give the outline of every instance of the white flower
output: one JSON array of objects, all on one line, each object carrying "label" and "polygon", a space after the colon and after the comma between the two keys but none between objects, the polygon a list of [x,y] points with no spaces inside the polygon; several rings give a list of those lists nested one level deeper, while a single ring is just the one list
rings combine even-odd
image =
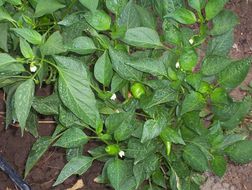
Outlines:
[{"label": "white flower", "polygon": [[120,112],[117,108],[115,111],[116,113],[120,113]]},{"label": "white flower", "polygon": [[180,65],[178,61],[175,66],[176,68],[180,68]]},{"label": "white flower", "polygon": [[117,96],[116,98],[116,94],[113,94],[110,99],[112,100],[116,100]]},{"label": "white flower", "polygon": [[30,65],[30,70],[32,73],[36,72],[37,68],[35,65]]},{"label": "white flower", "polygon": [[119,153],[118,153],[121,158],[123,158],[125,156],[125,152],[121,150]]},{"label": "white flower", "polygon": [[193,44],[194,42],[195,41],[191,38],[189,41],[190,44]]}]

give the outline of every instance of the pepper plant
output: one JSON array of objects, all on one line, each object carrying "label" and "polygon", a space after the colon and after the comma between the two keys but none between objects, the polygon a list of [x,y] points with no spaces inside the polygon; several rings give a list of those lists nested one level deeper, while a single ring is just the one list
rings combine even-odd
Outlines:
[{"label": "pepper plant", "polygon": [[[105,163],[100,175],[95,178],[95,182],[109,184],[116,190],[157,190],[161,189],[184,190],[192,190],[199,189],[200,184],[204,181],[203,172],[210,171],[219,176],[224,176],[228,158],[237,163],[247,163],[252,160],[252,141],[247,140],[248,134],[240,133],[237,129],[240,122],[251,109],[251,96],[246,96],[242,101],[235,101],[229,96],[229,92],[236,87],[245,79],[251,64],[251,57],[240,60],[233,60],[228,56],[234,42],[233,28],[238,24],[238,17],[231,11],[224,8],[228,0],[92,0],[0,0],[0,86],[6,94],[6,128],[13,122],[18,122],[22,132],[27,131],[34,135],[37,139],[32,148],[26,163],[25,177],[50,146],[65,148],[67,163],[60,173],[53,186],[57,186],[72,175],[81,175],[91,167],[94,159]],[[51,136],[40,136],[37,131],[39,115],[52,116],[58,125]],[[34,95],[37,89],[50,85],[54,89],[50,96],[43,97]],[[90,141],[97,141],[97,147],[91,149],[87,152],[83,152],[83,148]]]}]

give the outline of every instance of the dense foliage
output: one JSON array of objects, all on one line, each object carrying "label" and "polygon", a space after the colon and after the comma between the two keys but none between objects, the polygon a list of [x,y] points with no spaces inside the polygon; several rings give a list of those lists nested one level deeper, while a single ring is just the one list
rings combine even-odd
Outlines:
[{"label": "dense foliage", "polygon": [[[229,96],[229,92],[244,80],[250,67],[251,58],[232,60],[228,55],[233,43],[233,28],[238,22],[237,15],[223,7],[228,0],[76,0],[0,0],[0,86],[7,95],[6,104],[6,127],[18,120],[22,133],[26,130],[38,138],[30,153],[26,164],[25,177],[50,146],[65,148],[68,162],[62,170],[54,184],[55,186],[63,182],[73,174],[81,175],[91,167],[94,159],[105,163],[100,175],[94,180],[98,183],[108,183],[116,190],[157,190],[161,189],[184,190],[197,190],[204,179],[201,174],[206,171],[211,171],[221,177],[225,172],[228,158],[238,163],[246,163],[252,160],[252,141],[246,140],[247,135],[238,133],[237,128],[241,120],[251,110],[251,97],[245,97],[243,101],[236,102]],[[58,125],[51,136],[39,136],[37,130],[39,114],[53,116]],[[53,93],[46,97],[35,96],[35,90],[48,85],[53,86]],[[83,148],[90,141],[100,141],[102,145],[83,153]]]}]

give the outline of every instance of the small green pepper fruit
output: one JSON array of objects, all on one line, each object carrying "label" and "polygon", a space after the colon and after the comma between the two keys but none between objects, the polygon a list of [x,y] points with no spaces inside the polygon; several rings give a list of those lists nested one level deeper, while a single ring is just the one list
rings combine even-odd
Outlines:
[{"label": "small green pepper fruit", "polygon": [[169,156],[171,152],[172,144],[170,141],[166,141],[165,143],[167,156]]},{"label": "small green pepper fruit", "polygon": [[112,136],[109,134],[102,134],[100,137],[101,140],[106,141],[112,140]]},{"label": "small green pepper fruit", "polygon": [[198,90],[198,92],[202,93],[203,94],[209,94],[211,91],[212,90],[210,84],[204,81],[202,81]]},{"label": "small green pepper fruit", "polygon": [[131,87],[131,92],[134,98],[139,99],[145,94],[145,90],[144,86],[140,83],[134,83]]},{"label": "small green pepper fruit", "polygon": [[116,144],[111,144],[113,145],[108,145],[105,149],[106,152],[110,155],[117,155],[120,151],[120,147]]}]

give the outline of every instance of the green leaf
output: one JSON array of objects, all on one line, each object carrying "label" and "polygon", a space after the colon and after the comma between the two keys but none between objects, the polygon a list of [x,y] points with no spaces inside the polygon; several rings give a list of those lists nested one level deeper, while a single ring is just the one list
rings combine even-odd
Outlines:
[{"label": "green leaf", "polygon": [[121,187],[123,183],[127,180],[127,171],[129,170],[127,162],[119,159],[116,159],[111,162],[110,162],[108,166],[107,171],[108,178],[112,186],[115,190],[121,190]]},{"label": "green leaf", "polygon": [[223,56],[213,55],[209,55],[211,56],[207,56],[203,61],[201,69],[203,74],[208,76],[213,75],[214,75],[220,72],[232,63],[232,61],[228,58]]},{"label": "green leaf", "polygon": [[150,119],[145,122],[143,128],[142,136],[141,139],[141,143],[144,143],[158,136],[159,136],[159,135],[165,126],[166,124],[166,120],[165,120],[161,118],[160,119],[154,120],[155,119]]},{"label": "green leaf", "polygon": [[239,141],[245,140],[247,137],[247,135],[236,134],[232,134],[230,135],[224,136],[224,138],[222,142],[218,147],[218,149],[222,151],[228,147],[229,146]]},{"label": "green leaf", "polygon": [[32,106],[38,113],[45,115],[58,115],[59,111],[59,106],[61,103],[58,94],[55,93],[51,95],[46,97],[34,97],[33,101]]},{"label": "green leaf", "polygon": [[182,104],[181,115],[182,115],[188,112],[196,110],[202,110],[200,109],[204,108],[205,104],[206,103],[204,98],[200,93],[196,92],[191,92],[193,93],[188,94],[185,98]]},{"label": "green leaf", "polygon": [[182,54],[179,59],[179,62],[181,66],[181,68],[185,70],[186,71],[192,71],[193,69],[196,65],[198,61],[198,56],[196,52],[194,51],[196,50],[191,49],[189,50],[188,50],[182,53]]},{"label": "green leaf", "polygon": [[163,24],[162,28],[163,26],[164,33],[164,37],[166,41],[172,44],[179,45],[182,43],[182,36],[180,31],[179,28],[172,23],[167,20],[164,20]]},{"label": "green leaf", "polygon": [[4,0],[7,2],[13,5],[21,5],[22,3],[22,1],[20,0]]},{"label": "green leaf", "polygon": [[220,177],[221,177],[225,174],[227,166],[227,162],[224,157],[225,156],[221,156],[217,155],[213,157],[213,160],[211,160],[211,167],[214,173],[215,174]]},{"label": "green leaf", "polygon": [[87,72],[82,62],[78,60],[68,57],[58,56],[54,57],[58,65],[59,72],[59,76],[58,87],[59,95],[63,103],[77,116],[85,122],[95,128],[96,127],[96,123],[99,119],[99,115],[98,110],[96,106],[96,101],[93,93],[90,87],[89,88],[90,83],[89,81]]},{"label": "green leaf", "polygon": [[64,167],[61,171],[56,181],[53,185],[54,186],[55,186],[63,182],[69,177],[74,174],[82,175],[84,173],[91,167],[93,160],[93,158],[85,156],[79,156],[81,157],[76,157],[71,159]]},{"label": "green leaf", "polygon": [[230,64],[230,66],[221,71],[218,76],[218,83],[224,87],[229,88],[234,88],[237,86],[246,78],[247,74],[248,74],[252,59],[251,58],[247,58],[245,59],[236,61]]},{"label": "green leaf", "polygon": [[41,49],[41,53],[44,55],[54,55],[62,53],[66,51],[66,49],[63,44],[63,38],[60,33],[61,32],[58,31],[54,32],[40,48]]},{"label": "green leaf", "polygon": [[156,26],[156,22],[155,18],[152,14],[151,11],[150,11],[146,8],[136,5],[135,6],[135,7],[139,16],[141,20],[141,26],[153,29],[155,30]]},{"label": "green leaf", "polygon": [[26,128],[28,132],[32,134],[35,138],[38,138],[39,134],[38,133],[38,127],[39,127],[37,114],[35,112],[31,111],[27,119],[26,124]]},{"label": "green leaf", "polygon": [[164,176],[162,171],[160,170],[162,169],[156,169],[156,171],[154,173],[153,172],[151,177],[153,182],[154,183],[159,186],[165,188],[163,189],[167,188],[166,184],[166,180],[165,176]]},{"label": "green leaf", "polygon": [[27,41],[22,38],[20,38],[20,49],[22,54],[25,58],[32,59],[34,58],[34,54],[32,49],[29,44],[30,43],[25,42]]},{"label": "green leaf", "polygon": [[70,127],[74,125],[83,125],[83,121],[82,123],[79,118],[72,112],[67,108],[63,106],[60,106],[59,109],[59,122],[66,127]]},{"label": "green leaf", "polygon": [[42,36],[36,31],[32,29],[24,28],[12,28],[11,30],[15,32],[15,33],[23,38],[29,42],[36,45],[40,45],[42,42]]},{"label": "green leaf", "polygon": [[226,56],[229,52],[231,49],[234,42],[234,39],[233,30],[231,30],[221,35],[217,36],[216,36],[211,40],[209,41],[206,54],[209,55],[213,55]]},{"label": "green leaf", "polygon": [[158,33],[154,30],[149,28],[143,27],[137,27],[135,28],[131,28],[127,30],[123,39],[124,42],[130,45],[143,48],[154,48],[161,47],[163,46],[160,40]]},{"label": "green leaf", "polygon": [[142,73],[139,71],[135,69],[130,66],[129,67],[126,63],[131,61],[131,59],[127,53],[111,48],[109,50],[109,56],[110,56],[113,68],[117,73],[119,76],[126,80],[140,81],[142,77]]},{"label": "green leaf", "polygon": [[25,177],[26,177],[32,168],[42,156],[46,151],[49,147],[51,143],[55,140],[50,137],[42,137],[38,139],[37,140],[33,145],[31,150],[28,156],[28,158],[26,162],[25,171]]},{"label": "green leaf", "polygon": [[229,1],[227,0],[209,0],[206,5],[205,10],[206,15],[206,19],[209,20],[215,17],[224,7],[224,5]]},{"label": "green leaf", "polygon": [[13,20],[9,13],[2,7],[0,7],[0,21],[5,20],[7,20],[14,23],[17,21]]},{"label": "green leaf", "polygon": [[128,1],[129,0],[106,0],[106,7],[112,12],[117,15],[119,15],[122,11],[123,9],[126,5]]},{"label": "green leaf", "polygon": [[14,104],[15,110],[16,115],[20,125],[22,132],[22,134],[26,126],[26,121],[29,115],[32,104],[34,94],[35,86],[33,79],[28,79],[20,85],[18,87],[16,91],[14,96],[15,100]]},{"label": "green leaf", "polygon": [[4,53],[0,53],[0,67],[8,65],[10,65],[10,63],[14,63],[17,61],[15,59],[8,54]]},{"label": "green leaf", "polygon": [[203,7],[205,6],[206,2],[206,0],[188,0],[188,2],[189,6],[193,8],[199,12],[200,12]]},{"label": "green leaf", "polygon": [[68,50],[79,54],[84,55],[92,53],[94,53],[96,50],[97,49],[92,39],[88,37],[84,36],[80,36],[82,37],[78,37],[74,39],[70,45],[68,45]]},{"label": "green leaf", "polygon": [[65,7],[65,5],[61,3],[57,0],[37,0],[37,3],[35,11],[35,17],[40,17],[47,14],[51,14],[58,10],[59,9],[61,9]]},{"label": "green leaf", "polygon": [[211,35],[220,35],[224,33],[229,31],[230,30],[236,25],[239,23],[238,17],[231,11],[227,10],[224,10],[218,14],[213,20],[213,27],[211,31],[210,32]]},{"label": "green leaf", "polygon": [[68,162],[73,158],[82,156],[83,154],[83,146],[78,146],[80,147],[74,148],[66,149],[66,158]]},{"label": "green leaf", "polygon": [[126,62],[126,64],[140,71],[152,74],[155,76],[167,76],[166,68],[162,59],[162,57],[160,58],[144,58],[133,60],[129,62]]},{"label": "green leaf", "polygon": [[88,142],[88,136],[80,129],[75,127],[71,127],[63,133],[61,137],[55,142],[53,146],[56,146],[66,148],[75,148],[85,144]]},{"label": "green leaf", "polygon": [[7,39],[8,41],[8,31],[9,27],[7,23],[0,23],[0,29],[1,27],[0,34],[0,40],[1,38],[0,43],[0,48],[6,52],[8,52]]},{"label": "green leaf", "polygon": [[93,12],[89,12],[85,14],[85,18],[88,23],[94,28],[99,31],[103,31],[108,30],[110,29],[111,21],[111,19],[109,15],[103,11],[101,10],[97,10]]},{"label": "green leaf", "polygon": [[106,50],[100,58],[99,56],[99,58],[95,64],[94,71],[94,75],[97,80],[105,86],[109,86],[110,83],[113,76],[113,71],[111,62],[107,51]]},{"label": "green leaf", "polygon": [[99,3],[99,0],[79,0],[81,4],[87,8],[91,11],[93,12],[96,11],[97,8]]},{"label": "green leaf", "polygon": [[173,12],[172,13],[167,15],[166,17],[170,17],[183,24],[193,24],[197,21],[196,17],[193,12],[187,9],[183,8],[178,8],[180,9],[177,9]]},{"label": "green leaf", "polygon": [[117,22],[119,27],[125,27],[126,30],[130,28],[134,28],[140,26],[141,24],[141,20],[138,13],[136,6],[137,5],[133,2],[135,1],[130,0],[124,8],[119,17]]},{"label": "green leaf", "polygon": [[195,170],[201,172],[207,171],[208,169],[208,161],[203,152],[196,146],[192,144],[189,144],[184,148],[183,157],[186,162]]},{"label": "green leaf", "polygon": [[252,141],[250,140],[242,140],[244,141],[239,141],[231,145],[225,149],[225,153],[228,155],[231,160],[237,163],[241,164],[250,163],[248,162],[252,161]]},{"label": "green leaf", "polygon": [[165,127],[162,131],[160,135],[161,139],[165,142],[170,141],[168,142],[172,142],[176,144],[180,144],[185,145],[185,143],[183,139],[179,133],[179,132],[169,126],[170,127]]}]

